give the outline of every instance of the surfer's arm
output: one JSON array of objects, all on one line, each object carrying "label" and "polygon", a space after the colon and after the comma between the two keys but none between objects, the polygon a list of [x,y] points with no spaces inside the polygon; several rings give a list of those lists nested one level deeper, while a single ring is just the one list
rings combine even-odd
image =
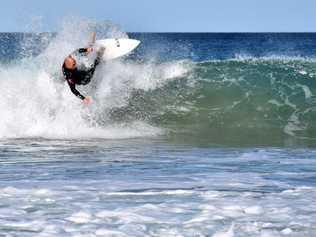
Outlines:
[{"label": "surfer's arm", "polygon": [[84,96],[76,89],[76,85],[75,84],[71,79],[67,79],[67,82],[69,86],[71,91],[74,95],[82,100],[86,99],[85,98],[85,96]]}]

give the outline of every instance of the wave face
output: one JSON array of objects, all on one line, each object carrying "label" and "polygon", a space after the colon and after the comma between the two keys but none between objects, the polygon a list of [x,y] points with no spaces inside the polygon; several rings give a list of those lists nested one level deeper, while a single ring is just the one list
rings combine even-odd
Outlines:
[{"label": "wave face", "polygon": [[190,68],[185,75],[171,81],[160,88],[150,92],[140,91],[135,92],[128,105],[118,114],[133,117],[142,118],[146,117],[152,123],[158,126],[167,128],[171,137],[181,140],[240,145],[251,144],[271,145],[298,144],[315,144],[316,134],[316,99],[314,95],[316,91],[316,61],[299,59],[263,58],[261,59],[242,59],[204,62],[198,63],[183,62],[183,66]]},{"label": "wave face", "polygon": [[[139,137],[163,137],[177,142],[244,146],[251,145],[293,145],[316,146],[316,97],[316,62],[313,58],[315,52],[312,48],[316,41],[315,35],[303,35],[299,41],[297,35],[290,37],[241,35],[171,34],[131,34],[133,38],[141,39],[143,43],[129,58],[113,61],[99,67],[92,83],[78,89],[94,98],[94,105],[85,108],[70,92],[61,75],[61,63],[65,56],[88,41],[89,32],[96,29],[100,38],[111,37],[129,37],[110,23],[102,24],[80,19],[68,19],[63,23],[59,32],[55,34],[32,34],[14,35],[16,41],[10,41],[7,34],[1,35],[1,49],[9,42],[14,49],[0,64],[0,87],[2,91],[2,98],[0,102],[1,117],[0,124],[0,138],[16,138],[35,137],[69,139],[76,138],[102,138],[113,139]],[[270,56],[276,54],[285,55],[288,51],[288,56]],[[287,42],[281,47],[283,41]],[[243,57],[237,55],[249,55]]]}]

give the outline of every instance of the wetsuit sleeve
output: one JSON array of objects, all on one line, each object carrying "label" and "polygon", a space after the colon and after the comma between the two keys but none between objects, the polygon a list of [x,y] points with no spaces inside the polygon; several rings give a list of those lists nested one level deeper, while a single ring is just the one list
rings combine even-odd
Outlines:
[{"label": "wetsuit sleeve", "polygon": [[63,74],[70,88],[72,93],[79,98],[83,100],[86,98],[82,95],[81,94],[76,88],[76,86],[75,82],[73,78],[73,72],[69,71],[71,70],[66,69],[64,63],[62,67]]},{"label": "wetsuit sleeve", "polygon": [[76,86],[74,82],[70,79],[67,79],[67,82],[70,88],[72,93],[76,96],[82,100],[86,99],[85,98],[76,88]]}]

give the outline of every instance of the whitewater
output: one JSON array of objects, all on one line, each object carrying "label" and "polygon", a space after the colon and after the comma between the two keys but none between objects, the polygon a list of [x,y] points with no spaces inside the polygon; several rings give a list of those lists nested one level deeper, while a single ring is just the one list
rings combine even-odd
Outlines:
[{"label": "whitewater", "polygon": [[[0,236],[155,236],[226,236],[316,236],[316,149],[316,34],[208,34],[162,33],[158,34],[126,33],[109,22],[98,23],[84,19],[66,19],[57,33],[0,33],[0,208]],[[91,31],[96,31],[99,38],[116,37],[129,37],[141,40],[142,44],[133,54],[121,59],[107,62],[99,67],[91,83],[78,89],[85,94],[92,96],[94,103],[86,107],[70,91],[62,76],[61,67],[64,57],[77,48],[87,45]]]},{"label": "whitewater", "polygon": [[[33,52],[43,46],[39,45],[46,39],[36,40],[36,36],[25,37],[21,43],[21,54],[23,58],[3,65],[0,72],[1,81],[0,85],[4,93],[0,106],[2,113],[2,118],[0,126],[0,138],[16,138],[31,137],[54,138],[125,138],[159,134],[160,130],[140,120],[124,123],[109,121],[107,117],[110,109],[122,107],[128,103],[128,99],[134,90],[151,90],[158,87],[168,80],[185,73],[186,69],[178,63],[169,63],[156,67],[150,63],[140,64],[132,62],[113,61],[108,63],[97,71],[94,82],[87,87],[81,89],[86,93],[90,93],[95,101],[94,105],[88,108],[81,105],[80,101],[72,96],[62,76],[60,68],[64,58],[76,48],[85,46],[89,41],[89,36],[94,25],[83,22],[80,30],[70,31],[73,27],[65,23],[60,33],[52,39],[43,51],[34,57]],[[128,37],[125,33],[115,31],[108,26],[105,32],[98,37]]]}]

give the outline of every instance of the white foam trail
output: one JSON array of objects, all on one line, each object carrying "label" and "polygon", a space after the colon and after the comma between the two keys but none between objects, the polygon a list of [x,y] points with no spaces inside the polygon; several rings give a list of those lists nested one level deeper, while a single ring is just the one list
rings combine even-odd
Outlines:
[{"label": "white foam trail", "polygon": [[81,212],[74,213],[74,214],[67,218],[65,219],[68,220],[74,223],[81,224],[87,223],[91,221],[91,217],[92,217],[90,213],[84,212],[81,211]]},{"label": "white foam trail", "polygon": [[230,227],[228,231],[224,232],[218,232],[213,235],[213,237],[234,237],[234,222]]}]

